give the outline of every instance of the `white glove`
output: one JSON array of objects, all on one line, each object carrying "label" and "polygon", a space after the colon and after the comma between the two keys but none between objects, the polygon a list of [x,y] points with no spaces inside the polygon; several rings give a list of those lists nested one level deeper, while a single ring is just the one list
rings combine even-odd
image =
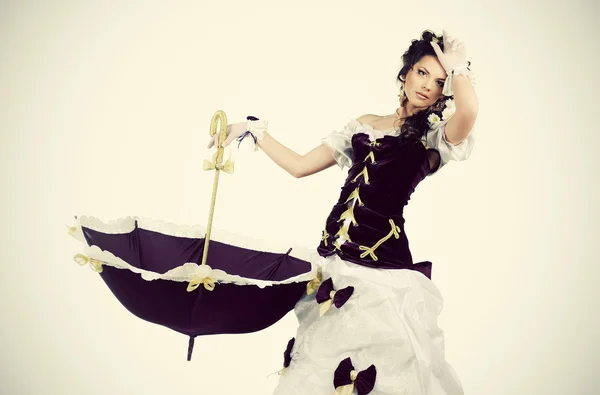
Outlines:
[{"label": "white glove", "polygon": [[447,74],[447,76],[442,93],[447,96],[453,96],[452,85],[452,77],[461,74],[467,76],[470,80],[473,86],[475,86],[475,77],[468,67],[469,63],[466,58],[466,53],[463,42],[449,35],[447,31],[443,29],[444,51],[442,51],[438,44],[432,41],[431,44],[440,62]]},{"label": "white glove", "polygon": [[[227,125],[226,135],[227,137],[223,143],[223,147],[227,146],[235,139],[241,142],[242,140],[247,138],[254,140],[255,145],[257,140],[262,140],[264,136],[264,132],[266,132],[268,128],[268,122],[264,120],[260,120],[256,117],[248,116],[246,122],[241,122]],[[216,147],[218,144],[219,133],[217,133],[211,137],[207,148]]]}]

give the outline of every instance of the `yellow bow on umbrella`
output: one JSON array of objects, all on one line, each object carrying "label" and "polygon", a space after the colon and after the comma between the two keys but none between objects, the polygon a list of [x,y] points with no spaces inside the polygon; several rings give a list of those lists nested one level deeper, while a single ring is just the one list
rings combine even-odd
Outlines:
[{"label": "yellow bow on umbrella", "polygon": [[202,278],[202,277],[196,275],[189,284],[187,288],[188,293],[189,292],[193,292],[192,291],[199,287],[200,284],[203,284],[205,289],[209,291],[210,291],[214,290],[215,286],[214,280],[210,277],[206,277]]},{"label": "yellow bow on umbrella", "polygon": [[234,163],[230,158],[223,164],[217,162],[218,156],[218,152],[216,152],[213,157],[213,161],[204,160],[204,164],[203,169],[206,170],[221,170],[231,175],[234,171]]},{"label": "yellow bow on umbrella", "polygon": [[91,269],[97,273],[101,273],[103,270],[102,265],[102,261],[100,261],[96,259],[90,258],[82,254],[78,254],[76,255],[75,255],[74,259],[79,265],[83,266],[87,264],[89,264]]}]

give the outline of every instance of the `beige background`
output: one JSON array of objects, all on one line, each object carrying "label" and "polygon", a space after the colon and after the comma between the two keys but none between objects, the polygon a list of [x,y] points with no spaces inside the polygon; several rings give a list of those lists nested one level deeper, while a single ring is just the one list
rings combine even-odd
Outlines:
[{"label": "beige background", "polygon": [[[295,333],[296,321],[292,313],[264,332],[246,335],[197,338],[193,361],[186,362],[187,337],[143,321],[126,312],[97,275],[72,261],[81,246],[65,233],[73,215],[92,215],[107,221],[132,214],[184,224],[206,224],[213,173],[201,171],[211,115],[221,108],[233,123],[251,114],[270,120],[272,135],[301,154],[318,145],[323,136],[363,113],[389,114],[397,107],[395,78],[403,51],[425,29],[448,29],[465,42],[477,76],[481,105],[475,150],[468,162],[453,163],[417,187],[406,214],[415,260],[434,261],[434,280],[446,300],[440,323],[446,334],[447,358],[461,376],[467,395],[598,394],[598,243],[598,126],[598,5],[591,1],[499,1],[476,5],[469,1],[251,1],[191,2],[133,1],[57,1],[0,1],[0,159],[1,163],[0,334],[0,394],[269,394],[278,378],[267,374],[280,370],[285,344]],[[297,181],[269,161],[263,153],[235,152],[236,174],[222,175],[214,225],[219,228],[250,235],[316,247],[325,218],[336,199],[345,174],[336,168]]]}]

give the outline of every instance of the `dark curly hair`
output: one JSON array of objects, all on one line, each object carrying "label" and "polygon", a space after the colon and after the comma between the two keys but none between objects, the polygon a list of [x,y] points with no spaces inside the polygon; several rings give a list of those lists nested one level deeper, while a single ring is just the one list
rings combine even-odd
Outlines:
[{"label": "dark curly hair", "polygon": [[[426,30],[421,34],[421,38],[412,40],[411,44],[407,51],[402,55],[403,66],[396,77],[399,82],[404,83],[406,76],[415,64],[425,56],[430,55],[438,58],[430,42],[437,39],[440,50],[444,50],[443,36],[438,36],[431,31]],[[402,140],[415,142],[422,139],[429,129],[428,117],[431,113],[435,113],[440,116],[445,107],[445,102],[450,96],[443,96],[426,110],[419,111],[412,115],[406,118],[404,123],[400,128]],[[402,97],[402,107],[406,104],[409,98]]]}]

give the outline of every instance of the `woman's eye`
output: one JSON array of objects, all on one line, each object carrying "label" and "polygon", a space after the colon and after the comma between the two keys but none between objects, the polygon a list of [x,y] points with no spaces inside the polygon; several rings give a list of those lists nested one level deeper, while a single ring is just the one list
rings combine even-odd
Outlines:
[{"label": "woman's eye", "polygon": [[418,70],[419,74],[421,75],[425,75],[426,73],[422,70]]},{"label": "woman's eye", "polygon": [[442,81],[438,81],[438,85],[443,88],[444,84],[444,82]]}]

